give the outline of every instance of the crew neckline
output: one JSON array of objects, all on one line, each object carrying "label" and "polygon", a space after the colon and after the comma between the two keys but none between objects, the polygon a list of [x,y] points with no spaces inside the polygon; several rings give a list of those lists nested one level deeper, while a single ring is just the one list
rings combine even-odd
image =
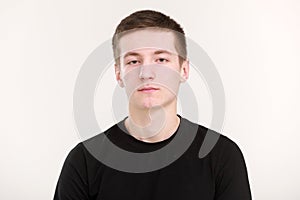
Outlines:
[{"label": "crew neckline", "polygon": [[127,129],[125,125],[125,121],[128,117],[127,115],[123,120],[118,123],[120,132],[123,135],[132,142],[139,145],[140,144],[147,146],[160,146],[166,143],[169,143],[176,135],[177,134],[180,127],[182,123],[182,116],[178,114],[175,114],[179,117],[180,121],[178,126],[174,133],[169,137],[163,140],[155,142],[148,142],[140,140],[131,135]]}]

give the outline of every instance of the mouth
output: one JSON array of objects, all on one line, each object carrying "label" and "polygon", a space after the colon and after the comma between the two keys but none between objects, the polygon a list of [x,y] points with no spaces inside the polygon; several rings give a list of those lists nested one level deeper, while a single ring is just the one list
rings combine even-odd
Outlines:
[{"label": "mouth", "polygon": [[137,90],[140,92],[149,93],[154,92],[158,90],[159,90],[159,88],[151,86],[143,86],[145,87],[141,87],[141,88]]}]

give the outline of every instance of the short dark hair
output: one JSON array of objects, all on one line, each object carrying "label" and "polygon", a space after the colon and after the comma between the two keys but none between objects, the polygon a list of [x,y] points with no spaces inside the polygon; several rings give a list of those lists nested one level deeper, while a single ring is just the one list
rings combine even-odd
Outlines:
[{"label": "short dark hair", "polygon": [[[168,31],[172,31],[175,35],[175,38],[178,44],[177,50],[179,55],[180,60],[184,59],[185,61],[187,55],[186,40],[184,31],[182,27],[174,20],[168,16],[160,12],[152,10],[140,10],[142,11],[137,11],[131,14],[122,20],[117,27],[113,36],[112,42],[114,57],[116,62],[120,61],[119,60],[118,49],[118,42],[122,35],[122,33],[132,30],[140,28],[157,28]],[[175,46],[176,48],[176,43]]]}]

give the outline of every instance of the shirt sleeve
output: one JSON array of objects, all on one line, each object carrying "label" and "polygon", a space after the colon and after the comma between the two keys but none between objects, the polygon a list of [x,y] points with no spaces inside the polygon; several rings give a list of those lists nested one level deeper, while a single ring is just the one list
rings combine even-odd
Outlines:
[{"label": "shirt sleeve", "polygon": [[216,187],[215,200],[252,200],[247,170],[244,158],[242,153],[240,149],[237,144],[228,138],[224,136],[219,139],[224,139],[218,150],[218,157],[216,165],[216,177],[215,181]]},{"label": "shirt sleeve", "polygon": [[86,166],[86,162],[84,153],[81,144],[79,144],[71,150],[66,159],[63,165],[62,170],[57,183],[54,196],[54,200],[89,200],[88,189],[87,173]]}]

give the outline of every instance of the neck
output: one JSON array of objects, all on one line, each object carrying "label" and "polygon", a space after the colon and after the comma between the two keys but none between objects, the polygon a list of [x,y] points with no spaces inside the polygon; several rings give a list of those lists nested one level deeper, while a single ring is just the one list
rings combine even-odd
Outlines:
[{"label": "neck", "polygon": [[180,123],[180,119],[177,115],[177,102],[175,101],[170,104],[170,105],[162,107],[158,106],[145,109],[137,109],[129,105],[129,116],[125,121],[125,125],[129,133],[134,137],[139,140],[151,143],[154,142],[158,142],[166,139],[170,137],[174,134],[178,127]]}]

